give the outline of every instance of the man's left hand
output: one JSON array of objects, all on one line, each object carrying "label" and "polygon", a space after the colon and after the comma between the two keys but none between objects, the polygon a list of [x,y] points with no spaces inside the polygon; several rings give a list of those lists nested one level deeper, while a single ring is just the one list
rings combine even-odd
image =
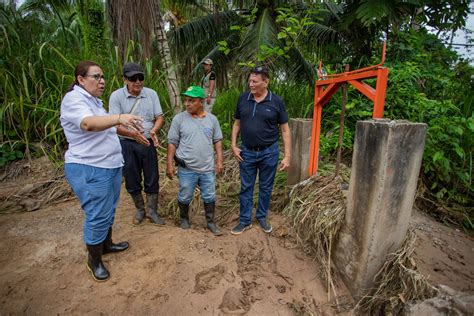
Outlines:
[{"label": "man's left hand", "polygon": [[158,147],[159,145],[159,141],[157,133],[158,132],[153,129],[151,130],[150,131],[150,136],[152,140],[155,147]]},{"label": "man's left hand", "polygon": [[217,162],[216,167],[216,172],[217,174],[221,174],[223,171],[224,167],[222,162]]},{"label": "man's left hand", "polygon": [[280,165],[279,171],[283,171],[289,168],[290,164],[290,157],[284,157],[281,162]]},{"label": "man's left hand", "polygon": [[172,163],[168,163],[167,165],[166,174],[167,177],[172,180],[175,174],[175,169],[173,164]]}]

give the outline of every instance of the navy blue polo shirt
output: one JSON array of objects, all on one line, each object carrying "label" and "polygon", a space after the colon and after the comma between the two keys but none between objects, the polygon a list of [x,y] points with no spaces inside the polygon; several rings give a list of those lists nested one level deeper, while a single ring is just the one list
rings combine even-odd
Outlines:
[{"label": "navy blue polo shirt", "polygon": [[279,125],[288,122],[288,115],[285,109],[285,105],[282,99],[278,96],[269,90],[264,100],[258,103],[255,100],[253,95],[249,92],[242,93],[239,98],[234,116],[234,118],[240,120],[240,131],[242,143],[247,147],[255,148],[268,146],[278,141],[279,135]]}]

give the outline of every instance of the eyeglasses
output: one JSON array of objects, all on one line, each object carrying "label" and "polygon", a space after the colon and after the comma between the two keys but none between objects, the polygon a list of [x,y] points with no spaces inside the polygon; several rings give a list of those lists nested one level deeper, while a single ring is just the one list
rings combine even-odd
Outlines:
[{"label": "eyeglasses", "polygon": [[104,75],[98,74],[94,74],[92,75],[86,75],[83,77],[91,77],[95,79],[96,81],[100,81],[98,80],[103,79],[105,82],[105,78]]},{"label": "eyeglasses", "polygon": [[140,81],[144,81],[144,75],[142,74],[136,74],[130,77],[126,77],[128,81],[135,82],[138,80]]}]

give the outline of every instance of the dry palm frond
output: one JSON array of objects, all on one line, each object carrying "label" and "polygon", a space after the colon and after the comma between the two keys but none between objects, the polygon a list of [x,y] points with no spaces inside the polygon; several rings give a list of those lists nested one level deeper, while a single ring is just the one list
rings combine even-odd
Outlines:
[{"label": "dry palm frond", "polygon": [[364,314],[376,315],[383,314],[391,314],[395,315],[400,313],[404,307],[405,303],[409,301],[416,301],[431,298],[437,295],[438,289],[429,283],[426,277],[417,271],[415,262],[411,257],[415,247],[416,235],[411,228],[408,232],[402,245],[398,251],[388,256],[387,260],[375,278],[377,281],[377,288],[374,294],[362,298],[358,303],[355,309]]},{"label": "dry palm frond", "polygon": [[298,242],[302,247],[306,253],[314,256],[321,265],[320,275],[327,283],[328,295],[334,288],[334,284],[332,278],[334,271],[331,261],[332,251],[345,214],[345,200],[340,188],[342,181],[340,177],[328,176],[316,176],[308,179],[294,186],[290,193],[289,203],[285,208],[283,212],[289,216],[293,221],[293,226]]},{"label": "dry palm frond", "polygon": [[44,206],[69,200],[73,198],[73,194],[63,174],[55,176],[51,179],[40,181],[30,184],[25,185],[20,191],[16,192],[5,198],[0,200],[0,212],[34,211]]}]

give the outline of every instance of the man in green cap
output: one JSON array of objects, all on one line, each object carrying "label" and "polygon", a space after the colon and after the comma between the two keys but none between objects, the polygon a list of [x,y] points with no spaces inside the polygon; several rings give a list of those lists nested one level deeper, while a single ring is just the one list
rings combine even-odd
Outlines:
[{"label": "man in green cap", "polygon": [[[207,227],[214,235],[218,236],[222,234],[214,223],[215,203],[215,172],[221,173],[223,169],[222,132],[217,118],[204,110],[204,100],[206,96],[203,88],[196,86],[191,86],[183,93],[186,110],[178,114],[173,119],[168,134],[167,169],[166,173],[168,178],[173,179],[175,172],[174,161],[178,166],[179,189],[178,198],[178,203],[180,211],[180,226],[184,229],[190,229],[189,214],[189,205],[194,195],[195,187],[199,186],[204,204]],[[214,160],[214,149],[216,153],[216,164]]]}]

